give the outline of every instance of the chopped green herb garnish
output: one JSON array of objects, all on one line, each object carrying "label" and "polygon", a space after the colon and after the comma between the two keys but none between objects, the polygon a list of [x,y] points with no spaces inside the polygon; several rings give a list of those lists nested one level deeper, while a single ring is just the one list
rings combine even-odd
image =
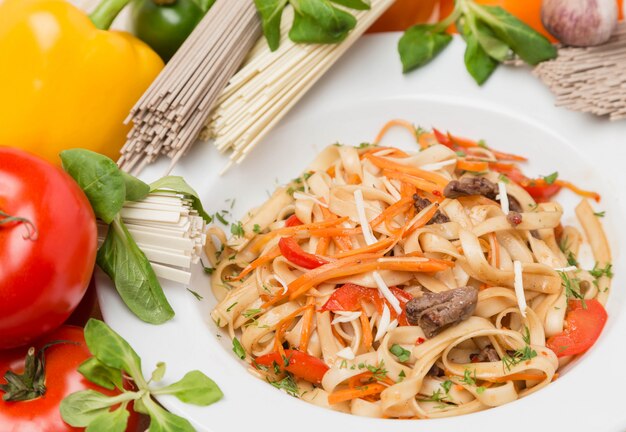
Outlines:
[{"label": "chopped green herb garnish", "polygon": [[258,314],[262,312],[262,309],[249,309],[242,313],[242,315],[246,318],[249,318]]},{"label": "chopped green herb garnish", "polygon": [[527,343],[524,348],[516,350],[512,355],[505,355],[502,359],[503,365],[508,371],[514,366],[524,361],[530,360],[537,356],[537,352],[530,347]]},{"label": "chopped green herb garnish", "polygon": [[567,255],[567,259],[568,265],[573,266],[579,267],[579,264],[573,253],[570,251],[568,251]]},{"label": "chopped green herb garnish", "polygon": [[498,179],[500,181],[501,181],[506,184],[510,183],[510,181],[508,177],[503,174],[499,174]]},{"label": "chopped green herb garnish", "polygon": [[612,265],[611,263],[605,264],[607,265],[603,268],[598,267],[598,263],[596,263],[593,269],[588,272],[595,278],[598,279],[605,276],[611,279],[614,275],[612,271]]},{"label": "chopped green herb garnish", "polygon": [[584,297],[581,292],[580,287],[580,279],[576,278],[571,278],[564,272],[558,272],[562,281],[563,287],[564,285],[566,297],[567,299],[574,298],[582,300],[584,306]]},{"label": "chopped green herb garnish", "polygon": [[211,273],[212,275],[215,270],[215,268],[210,267],[206,267],[201,259],[200,261],[203,268],[204,273],[208,274],[210,275]]},{"label": "chopped green herb garnish", "polygon": [[594,212],[594,215],[597,217],[605,217],[606,213],[606,211],[602,211],[600,212]]},{"label": "chopped green herb garnish", "polygon": [[300,397],[300,392],[299,388],[292,375],[288,371],[286,377],[280,380],[274,381],[268,380],[269,383],[276,388],[284,390],[286,393],[294,397]]},{"label": "chopped green herb garnish", "polygon": [[231,224],[230,230],[231,234],[232,234],[237,237],[243,237],[245,233],[241,222],[240,221],[236,223],[238,224]]},{"label": "chopped green herb garnish", "polygon": [[403,380],[406,376],[406,375],[403,369],[399,374],[400,375],[398,375],[400,379],[399,378],[399,382],[403,381]]},{"label": "chopped green herb garnish", "polygon": [[253,228],[253,232],[257,234],[259,234],[261,232],[261,228],[259,224],[254,224]]},{"label": "chopped green herb garnish", "polygon": [[463,379],[460,381],[466,384],[471,386],[476,385],[476,371],[474,368],[473,375],[472,377],[472,373],[469,369],[465,369]]},{"label": "chopped green herb garnish", "polygon": [[188,288],[186,288],[190,293],[194,295],[195,298],[199,301],[203,300],[203,296],[202,296],[198,293],[197,292],[192,290]]},{"label": "chopped green herb garnish", "polygon": [[235,302],[229,306],[226,311],[229,312],[233,309],[232,308],[238,304],[238,302]]},{"label": "chopped green herb garnish", "polygon": [[450,390],[453,383],[451,380],[447,380],[440,384],[441,386],[444,390],[446,394],[448,394]]},{"label": "chopped green herb garnish", "polygon": [[344,369],[347,368],[347,360],[343,359],[340,365],[340,369]]},{"label": "chopped green herb garnish", "polygon": [[218,213],[215,214],[215,218],[217,218],[222,224],[227,226],[229,224],[227,220],[223,217],[223,215],[218,212]]},{"label": "chopped green herb garnish", "polygon": [[483,386],[480,386],[476,388],[476,392],[479,394],[481,394],[487,389]]},{"label": "chopped green herb garnish", "polygon": [[401,345],[397,344],[393,344],[390,350],[390,352],[396,356],[399,362],[405,362],[409,360],[410,358],[411,352],[408,350],[404,349]]},{"label": "chopped green herb garnish", "polygon": [[239,341],[235,336],[232,341],[233,345],[233,351],[240,359],[244,360],[246,357],[246,353],[244,349]]},{"label": "chopped green herb garnish", "polygon": [[543,178],[546,183],[546,184],[551,185],[557,180],[558,176],[558,172],[555,172],[547,176],[544,176]]}]

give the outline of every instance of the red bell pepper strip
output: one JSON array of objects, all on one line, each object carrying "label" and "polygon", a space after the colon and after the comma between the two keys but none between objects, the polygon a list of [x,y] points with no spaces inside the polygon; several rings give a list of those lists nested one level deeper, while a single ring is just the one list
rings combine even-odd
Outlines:
[{"label": "red bell pepper strip", "polygon": [[279,240],[278,244],[282,255],[290,262],[298,266],[308,269],[314,269],[330,262],[316,255],[305,252],[298,244],[295,238],[291,237],[284,237]]},{"label": "red bell pepper strip", "polygon": [[560,191],[562,187],[558,184],[547,184],[544,179],[532,180],[527,177],[514,165],[501,164],[497,163],[490,164],[492,169],[506,175],[509,179],[518,184],[523,188],[538,202],[544,202],[548,201]]},{"label": "red bell pepper strip", "polygon": [[570,300],[568,304],[569,310],[566,317],[566,329],[561,333],[551,337],[547,340],[546,346],[553,351],[559,357],[575,355],[582,353],[589,349],[596,341],[600,335],[607,320],[608,316],[602,305],[596,299],[582,301],[580,300]]},{"label": "red bell pepper strip", "polygon": [[273,352],[256,358],[252,364],[258,369],[262,366],[269,368],[277,368],[281,372],[286,371],[291,373],[298,378],[305,380],[314,384],[321,384],[322,379],[329,368],[321,359],[311,356],[303,352],[295,350],[285,350],[285,357],[283,357],[277,352]]},{"label": "red bell pepper strip", "polygon": [[[379,313],[382,312],[383,304],[387,304],[390,309],[393,319],[397,316],[394,309],[387,302],[377,289],[364,287],[354,284],[348,283],[334,291],[326,303],[322,306],[321,311],[357,311],[361,309],[361,302],[368,302],[373,303]],[[389,287],[394,295],[399,301],[404,310],[404,305],[413,298],[410,294],[396,287]],[[400,325],[409,325],[403,309],[403,311],[398,319]]]},{"label": "red bell pepper strip", "polygon": [[285,220],[285,226],[287,227],[291,227],[301,225],[303,225],[303,222],[294,214]]}]

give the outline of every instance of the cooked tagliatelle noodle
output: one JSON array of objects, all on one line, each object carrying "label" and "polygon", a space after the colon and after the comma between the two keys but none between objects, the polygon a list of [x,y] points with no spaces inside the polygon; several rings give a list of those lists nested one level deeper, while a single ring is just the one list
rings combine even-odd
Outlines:
[{"label": "cooked tagliatelle noodle", "polygon": [[[536,179],[525,178],[517,164],[523,157],[497,151],[483,144],[440,132],[416,130],[404,121],[393,121],[375,139],[376,144],[391,126],[408,126],[419,145],[413,153],[374,144],[355,147],[334,144],[323,150],[302,176],[276,191],[261,207],[251,210],[230,239],[215,227],[207,253],[213,267],[212,288],[218,302],[210,316],[231,335],[235,353],[250,363],[250,372],[291,394],[320,406],[364,416],[387,418],[439,418],[471,413],[508,403],[545,387],[558,376],[558,370],[594,344],[607,318],[604,308],[612,278],[610,249],[599,219],[586,198],[600,199],[597,194],[581,190],[553,175]],[[551,198],[564,187],[585,197],[575,210],[582,229],[562,225],[563,208]],[[597,263],[593,269],[583,269],[576,258],[586,237]]]}]

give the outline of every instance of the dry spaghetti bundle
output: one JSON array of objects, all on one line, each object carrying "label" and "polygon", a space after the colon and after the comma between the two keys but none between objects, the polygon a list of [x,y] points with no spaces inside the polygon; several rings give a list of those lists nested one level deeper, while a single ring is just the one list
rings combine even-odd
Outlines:
[{"label": "dry spaghetti bundle", "polygon": [[540,64],[533,73],[548,85],[557,98],[556,104],[573,110],[591,113],[597,115],[607,115],[613,120],[626,118],[626,23],[620,23],[615,33],[607,43],[599,46],[584,48],[565,47],[559,50],[558,59]]},{"label": "dry spaghetti bundle", "polygon": [[202,139],[214,138],[216,147],[222,152],[231,151],[231,163],[240,162],[287,113],[323,75],[394,1],[390,0],[372,0],[370,10],[356,12],[357,26],[342,43],[335,45],[309,45],[295,44],[286,36],[293,20],[293,11],[288,7],[289,13],[283,17],[280,48],[274,52],[270,51],[264,38],[259,41],[248,57],[247,63],[230,81],[227,88],[222,93],[201,137]]},{"label": "dry spaghetti bundle", "polygon": [[260,25],[254,3],[248,0],[217,1],[133,109],[126,122],[133,121],[133,127],[122,150],[122,156],[118,162],[121,168],[129,172],[136,173],[163,153],[172,159],[172,166],[187,151],[197,138],[215,101],[260,35]]}]

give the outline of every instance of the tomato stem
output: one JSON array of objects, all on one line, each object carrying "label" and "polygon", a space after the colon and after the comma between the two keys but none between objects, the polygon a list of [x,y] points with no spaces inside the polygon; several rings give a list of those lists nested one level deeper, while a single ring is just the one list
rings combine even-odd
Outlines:
[{"label": "tomato stem", "polygon": [[102,0],[95,9],[89,16],[90,19],[95,26],[97,28],[101,30],[108,30],[117,16],[130,2],[130,0]]},{"label": "tomato stem", "polygon": [[0,226],[13,223],[18,225],[22,223],[25,227],[27,232],[23,237],[25,239],[35,241],[38,236],[38,231],[36,227],[33,222],[26,218],[11,215],[5,212],[0,210]]}]

